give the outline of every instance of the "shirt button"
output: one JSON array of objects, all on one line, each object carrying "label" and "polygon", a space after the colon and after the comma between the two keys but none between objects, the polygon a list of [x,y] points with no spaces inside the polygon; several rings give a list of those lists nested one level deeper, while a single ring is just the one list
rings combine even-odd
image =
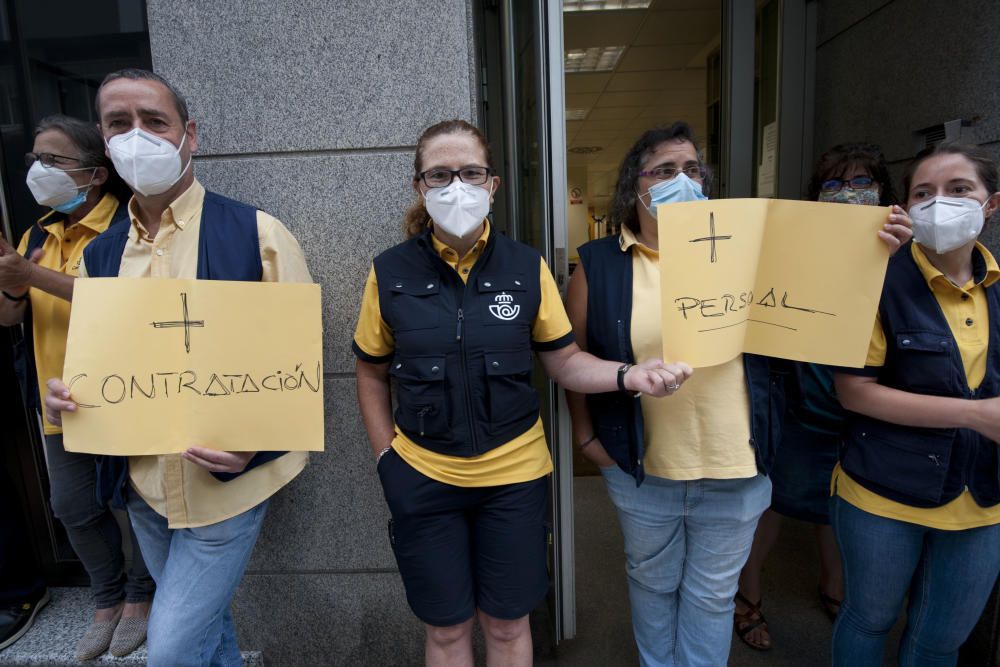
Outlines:
[{"label": "shirt button", "polygon": [[975,321],[971,318],[967,318],[965,322],[967,326],[973,326],[974,322]]},{"label": "shirt button", "polygon": [[164,253],[163,249],[156,249],[156,251],[155,251],[157,256],[162,256]]},{"label": "shirt button", "polygon": [[961,297],[962,300],[964,301],[969,299],[970,297],[968,294],[964,293],[963,293]]},{"label": "shirt button", "polygon": [[469,270],[468,268],[463,268],[461,273],[468,274]]}]

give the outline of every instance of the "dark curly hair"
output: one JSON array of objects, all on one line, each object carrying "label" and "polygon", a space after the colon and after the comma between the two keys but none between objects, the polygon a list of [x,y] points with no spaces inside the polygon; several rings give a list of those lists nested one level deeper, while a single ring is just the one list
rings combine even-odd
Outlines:
[{"label": "dark curly hair", "polygon": [[[639,232],[639,221],[636,205],[638,199],[636,184],[643,164],[661,144],[671,141],[683,141],[691,143],[698,155],[699,163],[703,162],[701,153],[691,128],[686,122],[678,121],[669,126],[657,127],[643,133],[624,157],[620,167],[614,196],[609,211],[609,223],[612,228],[626,227],[635,232]],[[711,184],[711,175],[706,169],[702,191],[708,196]]]},{"label": "dark curly hair", "polygon": [[865,170],[880,187],[880,206],[886,206],[898,203],[898,198],[893,186],[884,154],[878,145],[869,143],[846,143],[835,146],[823,154],[816,163],[808,188],[808,198],[814,201],[818,199],[823,181],[844,177],[852,167],[859,167]]}]

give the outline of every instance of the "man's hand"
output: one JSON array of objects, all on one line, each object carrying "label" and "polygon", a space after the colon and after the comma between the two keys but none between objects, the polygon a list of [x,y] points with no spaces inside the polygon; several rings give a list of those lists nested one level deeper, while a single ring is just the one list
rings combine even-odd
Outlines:
[{"label": "man's hand", "polygon": [[32,273],[44,253],[39,247],[32,252],[30,259],[24,258],[0,235],[0,289],[13,293],[26,291],[31,281]]},{"label": "man's hand", "polygon": [[684,382],[693,374],[693,370],[686,364],[682,362],[667,364],[658,359],[650,359],[629,369],[625,374],[624,383],[627,389],[634,392],[639,392],[656,397],[669,396],[678,390]]},{"label": "man's hand", "polygon": [[51,378],[46,383],[47,393],[44,399],[46,418],[50,423],[56,426],[62,426],[61,415],[62,412],[75,412],[78,406],[71,398],[69,390],[60,378]]},{"label": "man's hand", "polygon": [[257,452],[233,452],[221,451],[200,447],[190,447],[181,454],[183,458],[204,468],[211,472],[220,473],[241,473]]}]

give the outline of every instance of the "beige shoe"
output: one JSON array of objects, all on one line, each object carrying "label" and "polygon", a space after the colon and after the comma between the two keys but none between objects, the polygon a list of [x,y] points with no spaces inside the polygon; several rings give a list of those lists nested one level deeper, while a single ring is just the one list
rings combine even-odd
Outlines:
[{"label": "beige shoe", "polygon": [[112,620],[92,623],[77,645],[75,658],[80,661],[93,659],[101,655],[109,648],[124,607],[124,604],[116,613]]},{"label": "beige shoe", "polygon": [[148,619],[144,617],[127,617],[120,620],[114,632],[110,645],[110,652],[113,656],[120,657],[126,656],[141,646],[146,639],[147,623]]}]

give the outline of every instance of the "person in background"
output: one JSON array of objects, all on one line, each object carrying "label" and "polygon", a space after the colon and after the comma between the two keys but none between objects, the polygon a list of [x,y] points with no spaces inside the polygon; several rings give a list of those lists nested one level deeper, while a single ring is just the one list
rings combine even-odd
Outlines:
[{"label": "person in background", "polygon": [[[473,665],[472,627],[477,617],[484,632],[488,665],[532,665],[532,644],[528,616],[548,592],[546,506],[551,461],[531,379],[534,351],[551,378],[576,391],[639,391],[658,396],[675,393],[690,373],[688,366],[651,360],[639,366],[600,360],[579,350],[549,268],[536,250],[496,232],[486,218],[499,185],[486,138],[466,121],[450,119],[426,128],[417,144],[412,185],[418,198],[406,215],[406,241],[376,256],[367,280],[353,346],[357,361],[358,400],[391,516],[390,538],[411,608],[425,625],[427,665]],[[389,377],[395,380],[397,407],[393,415]]]},{"label": "person in background", "polygon": [[[844,414],[833,387],[833,369],[822,365],[795,362],[787,393],[787,411],[771,474],[772,488],[771,506],[761,517],[747,563],[741,572],[734,616],[734,629],[738,637],[753,649],[766,650],[771,647],[771,636],[761,608],[761,573],[767,557],[777,540],[783,516],[814,524],[820,559],[819,601],[828,615],[834,619],[844,596],[840,556],[829,520],[830,479],[837,460]],[[896,226],[896,236],[889,239],[893,250],[909,238],[910,219],[899,206],[883,153],[877,145],[863,143],[849,143],[833,147],[819,158],[809,184],[808,199],[823,202],[893,207],[889,223]]]},{"label": "person in background", "polygon": [[[40,409],[44,380],[62,373],[68,331],[71,295],[85,247],[114,222],[127,219],[125,202],[130,194],[117,175],[105,151],[104,141],[96,125],[61,115],[45,117],[36,127],[33,151],[26,155],[27,185],[38,203],[51,209],[25,232],[16,251],[0,237],[0,325],[25,324],[24,357],[19,373],[26,402],[35,410]],[[88,629],[76,646],[76,659],[89,660],[109,650],[116,656],[126,656],[144,642],[154,584],[130,530],[132,560],[126,567],[120,528],[109,506],[98,501],[96,456],[64,451],[61,427],[44,423],[45,456],[50,483],[52,512],[65,526],[71,545],[89,575],[96,609]]]},{"label": "person in background", "polygon": [[979,147],[946,142],[920,152],[904,173],[903,186],[915,241],[891,258],[864,369],[839,369],[835,376],[837,394],[847,412],[843,450],[832,480],[831,519],[843,559],[845,597],[834,627],[832,651],[834,666],[866,667],[882,665],[886,635],[895,623],[907,598],[907,620],[899,651],[900,665],[956,665],[959,649],[976,624],[1000,572],[1000,288],[1000,268],[991,253],[978,240],[984,225],[1000,206],[1000,179],[996,163]]}]

